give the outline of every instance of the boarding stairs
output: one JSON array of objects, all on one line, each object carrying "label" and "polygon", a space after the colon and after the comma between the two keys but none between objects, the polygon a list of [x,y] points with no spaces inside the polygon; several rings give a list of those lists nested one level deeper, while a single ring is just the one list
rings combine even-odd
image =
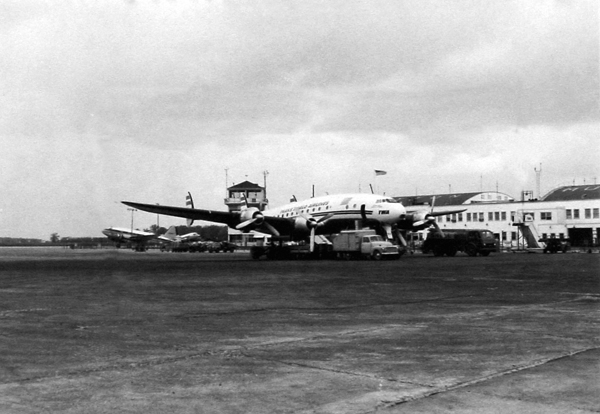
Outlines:
[{"label": "boarding stairs", "polygon": [[533,214],[525,212],[522,209],[516,212],[513,223],[518,229],[519,235],[519,240],[523,240],[523,245],[525,251],[532,252],[543,252],[546,243],[540,241],[540,237],[534,222]]}]

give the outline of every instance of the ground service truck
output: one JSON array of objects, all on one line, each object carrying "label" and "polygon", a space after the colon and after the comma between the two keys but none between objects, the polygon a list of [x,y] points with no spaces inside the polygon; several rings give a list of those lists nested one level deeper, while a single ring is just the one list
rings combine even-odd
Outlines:
[{"label": "ground service truck", "polygon": [[376,234],[375,230],[351,230],[332,235],[332,243],[333,253],[339,258],[353,259],[362,258],[370,258],[375,260],[388,259],[398,259],[400,256],[398,246],[386,241],[380,236]]},{"label": "ground service truck", "polygon": [[431,252],[436,256],[455,256],[457,252],[461,251],[466,253],[470,256],[476,256],[479,254],[483,256],[487,256],[492,252],[497,250],[497,242],[492,232],[484,229],[478,230],[475,229],[471,230],[443,230],[443,232],[436,230],[431,230],[428,235],[422,246],[423,253],[427,253]]},{"label": "ground service truck", "polygon": [[320,235],[316,236],[317,240],[311,250],[309,242],[303,241],[298,242],[292,241],[287,237],[271,237],[270,242],[252,247],[250,252],[252,258],[257,259],[265,255],[268,259],[300,259],[304,258],[321,259],[339,258],[352,259],[368,258],[376,260],[387,259],[398,259],[400,255],[398,246],[386,241],[373,230],[349,230],[326,237]]}]

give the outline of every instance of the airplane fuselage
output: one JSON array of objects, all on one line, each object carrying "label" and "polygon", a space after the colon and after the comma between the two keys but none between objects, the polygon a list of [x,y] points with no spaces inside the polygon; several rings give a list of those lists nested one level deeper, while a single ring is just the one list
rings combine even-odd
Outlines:
[{"label": "airplane fuselage", "polygon": [[300,216],[308,216],[317,219],[328,216],[327,222],[364,220],[363,214],[369,219],[376,220],[383,225],[393,225],[401,215],[406,214],[405,207],[390,197],[380,195],[359,193],[355,194],[326,195],[284,205],[280,207],[266,210],[261,213],[265,216],[295,219]]}]

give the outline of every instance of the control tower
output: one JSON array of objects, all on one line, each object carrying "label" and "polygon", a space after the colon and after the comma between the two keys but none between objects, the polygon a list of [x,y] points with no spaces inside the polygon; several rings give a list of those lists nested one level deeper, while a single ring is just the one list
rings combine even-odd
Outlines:
[{"label": "control tower", "polygon": [[228,207],[230,212],[235,212],[240,211],[245,204],[244,197],[246,198],[249,207],[255,207],[262,211],[268,206],[268,200],[266,197],[266,188],[262,187],[257,184],[247,181],[242,182],[227,188],[228,197],[224,201]]}]

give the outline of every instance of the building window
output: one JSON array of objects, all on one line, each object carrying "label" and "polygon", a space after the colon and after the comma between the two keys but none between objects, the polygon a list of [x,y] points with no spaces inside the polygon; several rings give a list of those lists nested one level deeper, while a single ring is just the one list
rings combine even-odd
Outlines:
[{"label": "building window", "polygon": [[469,222],[471,221],[471,213],[466,213],[466,221]]},{"label": "building window", "polygon": [[579,209],[574,209],[573,212],[573,218],[575,219],[579,219],[580,217],[579,213]]},{"label": "building window", "polygon": [[541,220],[552,220],[552,213],[550,212],[541,212]]},{"label": "building window", "polygon": [[511,240],[517,240],[517,232],[511,232]]},{"label": "building window", "polygon": [[590,210],[589,208],[584,210],[584,214],[586,219],[590,219],[591,217],[591,208]]},{"label": "building window", "polygon": [[464,214],[460,213],[458,215],[458,221],[461,222],[463,221],[463,215]]},{"label": "building window", "polygon": [[493,221],[493,212],[488,212],[488,221]]},{"label": "building window", "polygon": [[566,219],[571,219],[573,218],[572,211],[571,209],[567,209],[566,212]]},{"label": "building window", "polygon": [[600,208],[594,208],[593,211],[593,218],[596,218],[594,219],[600,218],[599,209]]},{"label": "building window", "polygon": [[495,212],[494,214],[494,218],[496,221],[500,221],[500,212]]},{"label": "building window", "polygon": [[479,214],[479,221],[482,222],[484,221],[484,214],[485,213],[481,212]]}]

